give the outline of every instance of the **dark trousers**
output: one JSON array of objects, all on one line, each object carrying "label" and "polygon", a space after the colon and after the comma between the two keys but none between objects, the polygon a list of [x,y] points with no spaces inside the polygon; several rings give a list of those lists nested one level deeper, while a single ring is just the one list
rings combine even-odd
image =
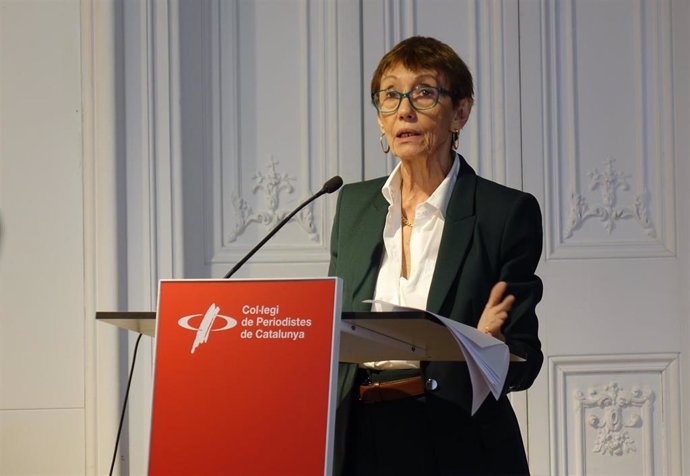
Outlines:
[{"label": "dark trousers", "polygon": [[[355,402],[350,421],[349,441],[345,457],[344,476],[395,476],[420,475],[424,476],[529,475],[519,430],[516,435],[498,434],[480,420],[471,417],[454,405],[434,400],[432,395],[412,397],[390,402],[374,403]],[[515,419],[512,410],[502,418]]]},{"label": "dark trousers", "polygon": [[434,475],[439,473],[435,466],[434,451],[429,441],[426,415],[425,396],[415,398],[408,398],[390,402],[374,403],[365,403],[357,402],[354,409],[352,434],[351,445],[346,457],[345,468],[345,476],[377,476]]}]

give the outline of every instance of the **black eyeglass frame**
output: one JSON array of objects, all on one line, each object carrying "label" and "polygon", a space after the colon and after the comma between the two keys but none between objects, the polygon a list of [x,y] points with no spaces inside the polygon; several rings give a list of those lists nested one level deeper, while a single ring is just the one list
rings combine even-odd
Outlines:
[{"label": "black eyeglass frame", "polygon": [[[372,103],[379,113],[386,115],[397,112],[404,98],[408,99],[412,108],[418,111],[423,111],[431,109],[437,105],[440,99],[441,95],[447,95],[456,100],[457,94],[452,91],[446,89],[438,86],[422,86],[420,85],[405,93],[391,89],[383,89],[375,91],[371,95],[371,99]],[[416,106],[412,96],[411,96],[414,92],[426,89],[434,89],[437,93],[436,98],[433,104],[427,107],[421,107]],[[382,111],[378,103],[375,98],[380,92],[393,92],[399,95],[397,106],[394,109]]]}]

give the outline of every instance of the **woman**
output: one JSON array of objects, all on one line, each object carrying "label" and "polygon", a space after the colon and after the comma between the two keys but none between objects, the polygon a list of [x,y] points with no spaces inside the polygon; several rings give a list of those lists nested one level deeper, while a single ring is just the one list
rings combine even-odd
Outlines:
[{"label": "woman", "polygon": [[402,41],[382,58],[371,82],[372,101],[377,110],[383,153],[390,152],[401,160],[389,177],[345,186],[340,193],[332,233],[330,274],[344,278],[343,311],[367,311],[371,305],[361,302],[372,298],[412,307],[423,308],[473,326],[506,342],[512,352],[526,360],[510,366],[503,395],[497,400],[489,396],[474,416],[470,415],[472,392],[466,364],[457,362],[371,362],[362,366],[342,365],[339,376],[340,394],[336,430],[336,473],[390,475],[529,474],[518,423],[505,393],[530,387],[542,364],[535,308],[542,295],[542,283],[534,273],[541,253],[542,237],[540,208],[533,196],[480,178],[456,151],[460,134],[469,117],[473,104],[472,76],[464,63],[450,47],[433,38],[415,37]]}]

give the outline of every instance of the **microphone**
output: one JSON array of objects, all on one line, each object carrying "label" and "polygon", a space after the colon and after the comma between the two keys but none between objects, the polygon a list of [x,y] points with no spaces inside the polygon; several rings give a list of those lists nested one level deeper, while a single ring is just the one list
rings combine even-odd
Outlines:
[{"label": "microphone", "polygon": [[238,262],[224,277],[224,279],[228,279],[273,236],[297,213],[314,200],[324,194],[329,194],[335,192],[343,185],[343,179],[339,176],[334,176],[324,183],[321,189],[315,194],[302,203],[292,212],[282,220],[271,230],[267,236],[263,239]]},{"label": "microphone", "polygon": [[326,193],[330,194],[336,191],[343,185],[343,179],[339,176],[334,176],[324,183],[322,189],[312,198],[314,199],[323,194]]}]

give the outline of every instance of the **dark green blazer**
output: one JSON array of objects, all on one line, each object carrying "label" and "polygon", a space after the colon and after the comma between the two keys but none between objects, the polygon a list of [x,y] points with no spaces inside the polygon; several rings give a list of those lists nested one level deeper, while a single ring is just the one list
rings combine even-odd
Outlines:
[{"label": "dark green blazer", "polygon": [[[504,392],[527,389],[538,375],[543,359],[537,334],[538,326],[535,308],[542,295],[542,282],[535,274],[542,247],[542,225],[539,205],[533,196],[478,177],[462,156],[460,171],[448,205],[442,238],[427,302],[427,310],[476,327],[494,283],[502,280],[508,282],[508,292],[517,298],[503,330],[510,351],[525,358],[525,363],[511,364]],[[370,305],[361,302],[373,297],[384,246],[382,237],[388,204],[380,191],[387,178],[383,178],[347,185],[340,192],[332,231],[331,254],[329,274],[343,278],[343,311],[369,310]],[[487,439],[487,445],[503,441],[501,455],[505,457],[506,446],[515,445],[514,451],[522,452],[522,443],[514,414],[505,396],[497,401],[490,395],[473,418],[469,416],[472,394],[468,371],[465,363],[449,362],[421,362],[423,377],[435,379],[439,384],[436,390],[426,395],[431,415],[438,415],[438,435],[453,433],[455,429],[442,427],[454,420],[447,418],[448,410],[466,414],[470,432],[480,432],[474,437]],[[336,444],[344,451],[349,405],[355,397],[354,386],[355,366],[341,365],[339,377],[339,409],[336,427]],[[484,458],[492,455],[476,455]]]}]

